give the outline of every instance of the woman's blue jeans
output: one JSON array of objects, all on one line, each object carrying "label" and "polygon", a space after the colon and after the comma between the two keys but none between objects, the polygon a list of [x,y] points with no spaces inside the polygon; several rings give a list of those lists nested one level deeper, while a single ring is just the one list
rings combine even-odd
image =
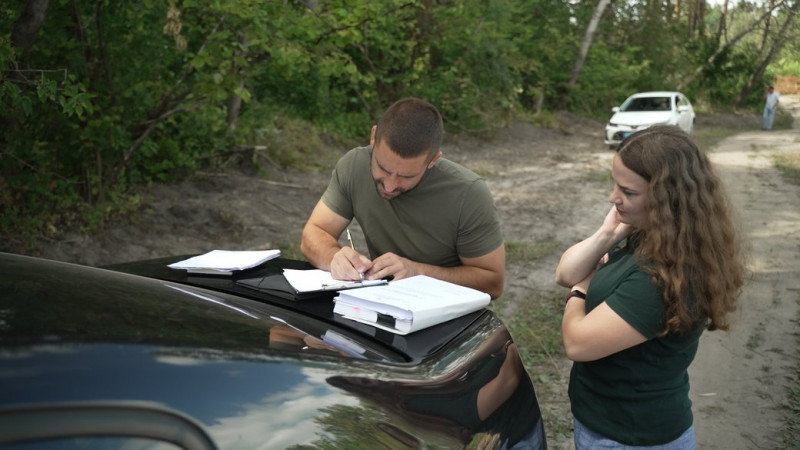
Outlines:
[{"label": "woman's blue jeans", "polygon": [[665,444],[653,446],[632,446],[626,445],[600,435],[590,430],[577,420],[573,418],[574,432],[574,441],[576,450],[614,449],[615,450],[637,450],[641,449],[654,450],[695,450],[696,444],[694,426],[690,426],[683,434],[673,441]]}]

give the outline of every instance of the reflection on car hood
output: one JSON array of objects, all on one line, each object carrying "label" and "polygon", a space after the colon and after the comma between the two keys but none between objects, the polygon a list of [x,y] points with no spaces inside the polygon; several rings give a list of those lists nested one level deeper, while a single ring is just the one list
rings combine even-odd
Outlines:
[{"label": "reflection on car hood", "polygon": [[614,114],[610,120],[610,123],[633,126],[648,125],[658,123],[665,123],[669,121],[672,115],[672,111],[650,111],[646,112],[618,112]]},{"label": "reflection on car hood", "polygon": [[[332,387],[325,380],[341,372],[331,365],[293,362],[278,358],[191,348],[117,344],[83,344],[37,345],[3,349],[0,397],[7,404],[132,400],[158,403],[179,411],[190,412],[192,417],[204,425],[220,448],[282,448],[310,442],[310,438],[326,434],[315,421],[330,407],[349,409],[358,407],[358,399]],[[24,378],[9,377],[19,370],[27,373]]]}]

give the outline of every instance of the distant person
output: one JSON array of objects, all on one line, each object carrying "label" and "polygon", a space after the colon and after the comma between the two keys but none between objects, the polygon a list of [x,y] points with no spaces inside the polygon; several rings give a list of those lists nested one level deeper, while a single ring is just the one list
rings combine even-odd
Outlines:
[{"label": "distant person", "polygon": [[[442,157],[440,147],[444,131],[440,112],[432,105],[417,98],[405,98],[394,103],[371,130],[370,146],[353,148],[337,162],[326,190],[312,212],[303,230],[301,248],[307,259],[318,268],[330,271],[334,278],[347,280],[388,278],[401,279],[421,274],[480,290],[495,298],[501,295],[504,286],[505,250],[498,217],[492,196],[484,180],[473,172]],[[355,217],[365,234],[369,258],[347,245],[339,245],[338,239]]]},{"label": "distant person", "polygon": [[569,248],[562,256],[556,271],[556,282],[570,288],[561,325],[566,354],[573,362],[568,391],[574,420],[576,449],[615,448],[658,445],[660,449],[695,449],[695,439],[687,369],[695,356],[702,331],[728,328],[727,314],[735,309],[745,273],[728,204],[722,186],[707,157],[682,130],[673,126],[654,126],[629,136],[621,145],[612,162],[613,189],[609,199],[613,205],[601,225],[591,236]]},{"label": "distant person", "polygon": [[775,91],[773,86],[769,85],[767,91],[765,94],[765,105],[763,113],[763,126],[764,130],[771,130],[773,125],[775,111],[779,103],[779,93]]}]

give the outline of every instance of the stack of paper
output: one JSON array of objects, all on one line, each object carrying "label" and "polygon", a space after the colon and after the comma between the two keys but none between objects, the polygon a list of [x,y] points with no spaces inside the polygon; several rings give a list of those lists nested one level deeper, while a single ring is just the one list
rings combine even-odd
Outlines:
[{"label": "stack of paper", "polygon": [[222,275],[231,275],[233,271],[249,269],[257,266],[280,255],[280,250],[248,251],[236,251],[214,250],[213,251],[168,265],[170,268],[179,269],[186,269],[188,273],[199,274]]},{"label": "stack of paper", "polygon": [[421,275],[390,282],[384,286],[365,287],[343,291],[335,298],[334,313],[340,314],[347,318],[364,323],[402,335],[416,331],[465,315],[483,308],[491,302],[490,295],[470,288]]}]

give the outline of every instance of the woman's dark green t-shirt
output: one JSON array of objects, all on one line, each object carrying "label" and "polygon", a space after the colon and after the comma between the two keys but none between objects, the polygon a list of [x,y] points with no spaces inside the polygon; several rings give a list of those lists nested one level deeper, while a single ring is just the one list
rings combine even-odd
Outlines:
[{"label": "woman's dark green t-shirt", "polygon": [[609,260],[592,278],[587,294],[586,305],[587,313],[605,301],[612,310],[649,340],[643,343],[595,361],[573,363],[569,386],[569,393],[573,415],[588,428],[604,436],[628,445],[656,445],[669,442],[680,436],[693,423],[687,369],[695,356],[703,327],[699,326],[686,336],[672,334],[658,337],[664,326],[665,310],[661,291],[650,282],[649,275],[641,271],[630,248],[618,248],[611,251]]}]

